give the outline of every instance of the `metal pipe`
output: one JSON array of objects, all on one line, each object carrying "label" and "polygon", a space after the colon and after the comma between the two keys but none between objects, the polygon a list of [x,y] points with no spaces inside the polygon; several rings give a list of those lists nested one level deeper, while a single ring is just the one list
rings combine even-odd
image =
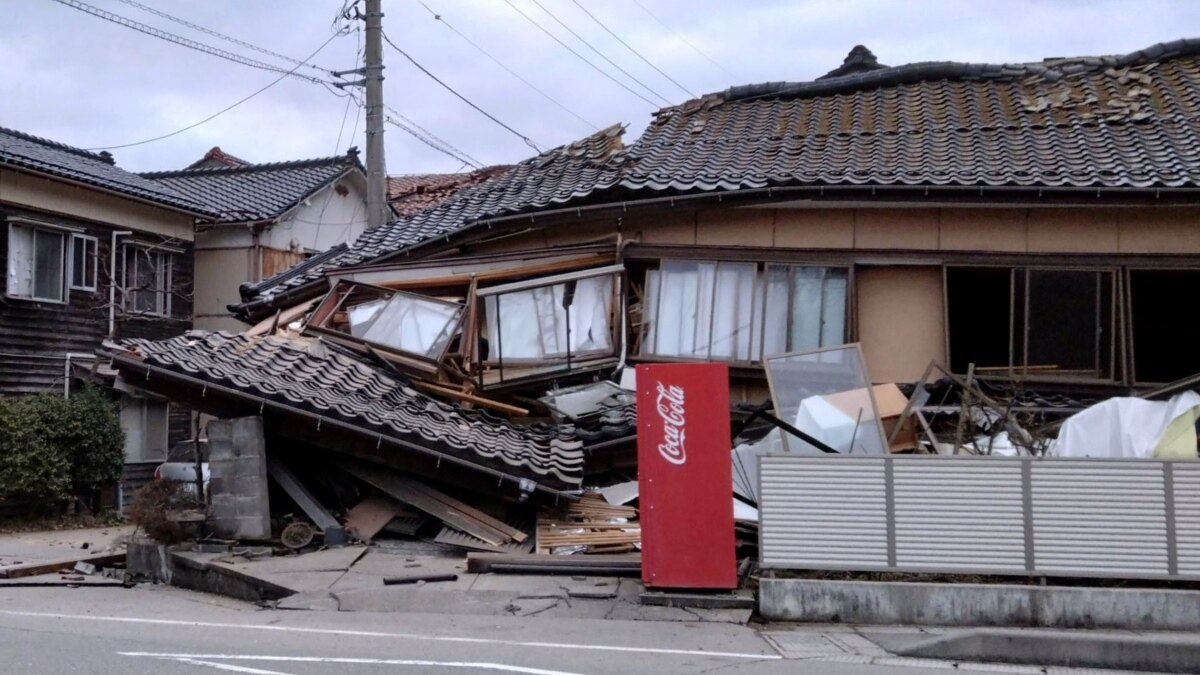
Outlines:
[{"label": "metal pipe", "polygon": [[123,236],[128,236],[135,233],[130,230],[116,230],[111,233],[110,254],[109,304],[108,338],[113,339],[115,332],[116,273],[116,250],[118,237]]},{"label": "metal pipe", "polygon": [[95,360],[95,355],[87,352],[68,352],[65,354],[64,365],[64,399],[69,399],[70,389],[70,374],[72,358],[82,358]]}]

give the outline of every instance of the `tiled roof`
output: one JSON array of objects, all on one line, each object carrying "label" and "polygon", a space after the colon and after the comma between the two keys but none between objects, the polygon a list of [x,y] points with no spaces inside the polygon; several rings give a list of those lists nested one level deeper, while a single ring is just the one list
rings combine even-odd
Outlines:
[{"label": "tiled roof", "polygon": [[388,178],[388,200],[394,212],[401,217],[407,217],[445,201],[465,188],[485,182],[511,169],[512,165],[496,165],[469,172],[446,174],[423,174],[392,176]]},{"label": "tiled roof", "polygon": [[331,268],[363,264],[461,230],[480,220],[580,202],[789,186],[926,186],[1103,189],[1200,187],[1200,38],[1156,45],[1124,56],[1071,58],[1021,64],[920,63],[882,67],[867,48],[856,47],[843,65],[814,82],[780,82],[736,87],[660,111],[638,142],[621,150],[616,127],[518,164],[509,172],[459,193],[438,205],[363,234],[345,253],[303,274],[264,281],[253,290],[263,305],[278,293],[311,282]]},{"label": "tiled roof", "polygon": [[218,146],[214,146],[199,160],[185,167],[186,170],[209,168],[246,166],[252,164],[247,161],[226,153]]},{"label": "tiled roof", "polygon": [[278,337],[253,338],[193,330],[185,335],[162,341],[131,339],[118,342],[116,367],[122,368],[120,357],[135,358],[146,364],[316,414],[332,417],[374,434],[381,434],[516,476],[559,487],[577,485],[582,481],[583,456],[582,443],[569,429],[542,424],[516,426],[501,417],[477,409],[469,410],[428,397],[375,365],[330,349],[321,340],[290,340]]},{"label": "tiled roof", "polygon": [[928,63],[864,70],[804,83],[776,83],[739,87],[660,111],[642,138],[630,148],[620,184],[631,190],[691,192],[801,185],[1007,186],[1093,188],[1200,187],[1200,39],[1159,45],[1124,57],[1093,57],[1011,65]]},{"label": "tiled roof", "polygon": [[263,164],[253,164],[144,173],[143,176],[205,205],[220,216],[216,222],[236,222],[274,219],[348,170],[361,167],[355,150],[345,155],[326,158]]},{"label": "tiled roof", "polygon": [[0,128],[0,166],[7,165],[53,175],[195,213],[207,213],[205,207],[170,188],[115,166],[112,156],[106,152],[96,153],[5,128]]},{"label": "tiled roof", "polygon": [[589,194],[597,188],[612,185],[617,179],[615,156],[623,147],[621,140],[623,126],[613,126],[574,143],[556,148],[524,161],[489,179],[457,191],[453,196],[437,205],[363,233],[349,248],[320,265],[307,267],[303,274],[284,273],[246,289],[244,296],[271,296],[321,278],[326,270],[363,263],[437,236],[455,231],[467,223],[483,218],[564,203]]}]

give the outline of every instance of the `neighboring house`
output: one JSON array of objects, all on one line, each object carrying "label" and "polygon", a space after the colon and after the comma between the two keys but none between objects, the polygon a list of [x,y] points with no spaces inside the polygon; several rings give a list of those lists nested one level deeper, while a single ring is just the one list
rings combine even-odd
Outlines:
[{"label": "neighboring house", "polygon": [[202,159],[183,170],[145,173],[142,177],[199,203],[218,216],[196,227],[196,328],[239,331],[243,327],[229,316],[225,306],[239,299],[239,287],[266,279],[315,254],[356,239],[365,229],[365,173],[354,148],[344,156],[254,165],[213,148]]},{"label": "neighboring house", "polygon": [[[0,129],[0,220],[5,228],[0,239],[0,257],[7,262],[3,296],[0,300],[0,394],[9,395],[47,391],[66,392],[75,366],[90,366],[95,351],[105,339],[136,337],[166,339],[192,328],[193,285],[192,246],[195,220],[210,215],[205,207],[174,190],[116,167],[109,153],[95,153],[12,130]],[[128,392],[121,399],[127,463],[162,461],[169,444],[187,437],[188,411],[178,408],[170,412],[165,400]]]},{"label": "neighboring house", "polygon": [[[535,157],[252,287],[232,310],[250,323],[284,312],[290,321],[310,313],[297,343],[263,342],[253,358],[237,359],[255,340],[196,336],[186,342],[132,348],[153,355],[144,362],[118,353],[115,364],[130,380],[154,375],[163,391],[192,396],[205,386],[210,406],[230,405],[248,415],[269,409],[279,428],[336,451],[354,433],[359,454],[388,443],[408,452],[442,453],[438,438],[388,426],[390,408],[431,409],[421,389],[450,401],[437,410],[469,424],[490,424],[457,404],[562,415],[561,387],[614,376],[629,362],[728,361],[734,401],[760,402],[768,397],[763,357],[859,341],[875,382],[915,382],[932,360],[1034,388],[1115,393],[1200,373],[1200,326],[1180,303],[1200,291],[1200,40],[1181,40],[1122,56],[1077,58],[1008,65],[933,63],[886,67],[859,46],[840,68],[815,81],[740,86],[659,111],[641,138],[626,147],[617,126]],[[608,428],[629,447],[629,411],[617,402],[600,406],[600,428],[576,422],[559,429],[561,443],[583,443],[588,463],[604,462]],[[334,388],[328,374],[351,368],[372,387]],[[274,377],[297,363],[295,391],[281,389]],[[329,385],[325,400],[309,403],[303,391]],[[395,383],[394,373],[403,371],[413,387]],[[337,343],[329,355],[314,345]],[[352,368],[345,348],[360,355]]]}]

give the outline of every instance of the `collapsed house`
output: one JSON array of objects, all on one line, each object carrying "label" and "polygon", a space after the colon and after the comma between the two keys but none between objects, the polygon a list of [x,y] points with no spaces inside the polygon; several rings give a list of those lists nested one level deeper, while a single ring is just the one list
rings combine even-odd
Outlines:
[{"label": "collapsed house", "polygon": [[[202,332],[165,342],[127,341],[110,346],[115,366],[129,383],[220,416],[261,415],[279,436],[513,500],[560,498],[575,488],[629,479],[635,471],[631,365],[645,362],[727,361],[737,432],[770,415],[767,363],[777,355],[859,344],[869,383],[926,384],[930,363],[945,364],[957,405],[999,408],[1006,426],[1014,414],[1031,411],[1040,425],[1103,397],[1142,390],[1200,372],[1200,325],[1178,318],[1177,300],[1200,289],[1200,161],[1199,40],[1182,40],[1123,55],[1001,65],[938,63],[885,67],[861,47],[842,66],[816,81],[738,86],[659,111],[641,139],[625,146],[619,125],[519,163],[260,283],[244,285],[231,312],[254,327],[239,336]],[[913,443],[878,448],[936,451],[939,440],[927,427]],[[955,452],[969,435],[957,418],[949,423]],[[905,395],[887,415],[904,423],[911,412]]]}]

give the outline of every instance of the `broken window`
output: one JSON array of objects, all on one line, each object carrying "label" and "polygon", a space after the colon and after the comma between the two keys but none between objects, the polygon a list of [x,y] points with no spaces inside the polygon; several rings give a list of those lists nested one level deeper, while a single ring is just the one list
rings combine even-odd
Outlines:
[{"label": "broken window", "polygon": [[1200,270],[1143,270],[1129,271],[1129,284],[1134,380],[1140,383],[1168,383],[1200,372],[1200,324],[1191,317],[1186,302],[1200,291]]},{"label": "broken window", "polygon": [[317,309],[304,329],[308,332],[314,332],[347,345],[368,351],[374,349],[393,355],[404,355],[402,362],[430,372],[442,361],[459,329],[464,308],[462,303],[381,287],[343,281],[338,283]]},{"label": "broken window", "polygon": [[488,350],[486,362],[497,364],[581,359],[614,355],[613,321],[616,292],[619,287],[618,275],[623,268],[603,268],[478,290],[478,295],[483,301]]},{"label": "broken window", "polygon": [[846,336],[846,308],[848,292],[848,270],[841,268],[666,260],[659,269],[646,272],[643,355],[736,361],[759,361],[765,355],[844,344]]},{"label": "broken window", "polygon": [[1111,379],[1115,370],[1114,336],[1116,325],[1114,293],[1115,274],[1114,270],[1072,270],[962,267],[946,269],[951,366],[955,372],[965,372],[971,363],[981,375],[991,371],[1017,371],[1025,375],[1069,376],[1096,379]]}]

